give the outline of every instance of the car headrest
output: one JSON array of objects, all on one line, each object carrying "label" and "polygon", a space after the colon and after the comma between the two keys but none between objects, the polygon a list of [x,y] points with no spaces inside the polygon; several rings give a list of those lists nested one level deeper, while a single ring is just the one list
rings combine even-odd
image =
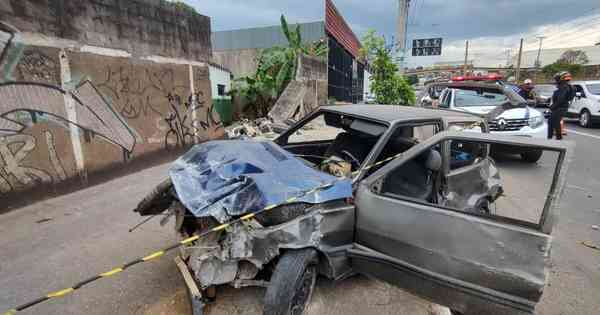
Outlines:
[{"label": "car headrest", "polygon": [[440,170],[442,166],[442,159],[441,155],[438,151],[434,150],[430,150],[430,151],[429,155],[426,161],[426,168],[430,170],[436,172]]}]

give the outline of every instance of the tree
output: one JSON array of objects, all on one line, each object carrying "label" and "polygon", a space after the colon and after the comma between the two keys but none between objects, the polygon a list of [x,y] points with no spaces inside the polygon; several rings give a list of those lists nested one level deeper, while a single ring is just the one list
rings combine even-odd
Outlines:
[{"label": "tree", "polygon": [[561,71],[566,71],[570,72],[573,76],[577,76],[579,74],[583,71],[583,64],[590,62],[585,52],[580,50],[567,50],[562,54],[560,58],[553,63],[546,66],[542,68],[542,72],[546,75],[550,77],[557,73]]},{"label": "tree", "polygon": [[413,74],[414,75],[408,75],[406,78],[408,82],[410,85],[414,85],[419,83],[419,79],[417,75]]},{"label": "tree", "polygon": [[547,76],[550,77],[557,73],[561,71],[566,71],[570,72],[573,76],[577,76],[579,74],[583,71],[583,66],[579,64],[573,64],[561,63],[557,61],[557,62],[547,65],[546,66],[542,68],[542,72]]},{"label": "tree", "polygon": [[245,110],[248,115],[255,117],[264,117],[275,103],[290,81],[294,78],[298,65],[298,57],[302,54],[317,57],[323,57],[327,52],[326,41],[318,41],[311,43],[303,44],[299,24],[294,30],[290,30],[289,26],[283,14],[280,19],[282,30],[288,42],[288,47],[281,47],[277,46],[263,50],[260,54],[257,61],[257,69],[254,75],[241,78],[234,80],[234,87],[230,93],[239,95],[243,98],[244,102],[249,105]]},{"label": "tree", "polygon": [[585,64],[589,62],[589,59],[584,51],[578,50],[566,50],[557,61],[557,63],[568,64]]},{"label": "tree", "polygon": [[383,37],[377,35],[374,30],[369,30],[363,38],[362,44],[363,46],[360,51],[360,57],[371,65],[371,89],[375,96],[376,102],[380,104],[394,104],[413,105],[416,99],[414,91],[407,80],[398,73],[397,65],[393,63],[390,50],[385,47],[385,41]]}]

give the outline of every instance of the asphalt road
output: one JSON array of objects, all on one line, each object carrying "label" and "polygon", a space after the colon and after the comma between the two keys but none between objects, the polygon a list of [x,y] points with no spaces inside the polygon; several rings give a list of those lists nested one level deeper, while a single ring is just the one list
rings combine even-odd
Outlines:
[{"label": "asphalt road", "polygon": [[[130,234],[127,230],[141,219],[131,211],[137,201],[166,174],[167,165],[162,165],[97,186],[0,215],[0,312],[15,305],[55,290],[67,287],[85,277],[109,270],[120,264],[169,244],[176,240],[170,223],[163,228],[154,220]],[[549,282],[537,311],[538,314],[596,314],[600,308],[600,252],[581,245],[582,240],[600,245],[600,230],[593,230],[591,225],[600,225],[600,168],[595,166],[600,160],[600,129],[583,129],[569,124],[569,134],[566,139],[576,142],[576,150],[561,205],[560,222],[555,230]],[[70,295],[34,307],[23,314],[190,314],[182,282],[170,256],[135,267],[115,277],[101,280]],[[400,290],[378,281],[358,277],[338,283],[320,279],[309,313],[358,314],[368,313],[387,314],[428,314],[428,303]],[[219,299],[210,309],[210,314],[260,314],[263,289],[248,288],[237,290],[222,286],[219,290]],[[523,186],[533,186],[537,183],[524,183]]]}]

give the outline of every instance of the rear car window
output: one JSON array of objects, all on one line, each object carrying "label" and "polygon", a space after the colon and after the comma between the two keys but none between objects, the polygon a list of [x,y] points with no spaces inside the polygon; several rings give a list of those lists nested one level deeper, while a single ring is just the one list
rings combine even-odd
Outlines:
[{"label": "rear car window", "polygon": [[600,95],[600,83],[595,83],[597,84],[590,84],[587,86],[590,93],[596,95]]}]

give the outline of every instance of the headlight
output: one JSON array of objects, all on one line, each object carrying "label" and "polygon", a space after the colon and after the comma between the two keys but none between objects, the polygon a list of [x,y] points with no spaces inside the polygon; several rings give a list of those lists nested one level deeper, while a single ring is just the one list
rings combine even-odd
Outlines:
[{"label": "headlight", "polygon": [[537,116],[535,117],[531,117],[529,120],[529,127],[533,129],[537,128],[543,124],[544,120],[543,116]]}]

